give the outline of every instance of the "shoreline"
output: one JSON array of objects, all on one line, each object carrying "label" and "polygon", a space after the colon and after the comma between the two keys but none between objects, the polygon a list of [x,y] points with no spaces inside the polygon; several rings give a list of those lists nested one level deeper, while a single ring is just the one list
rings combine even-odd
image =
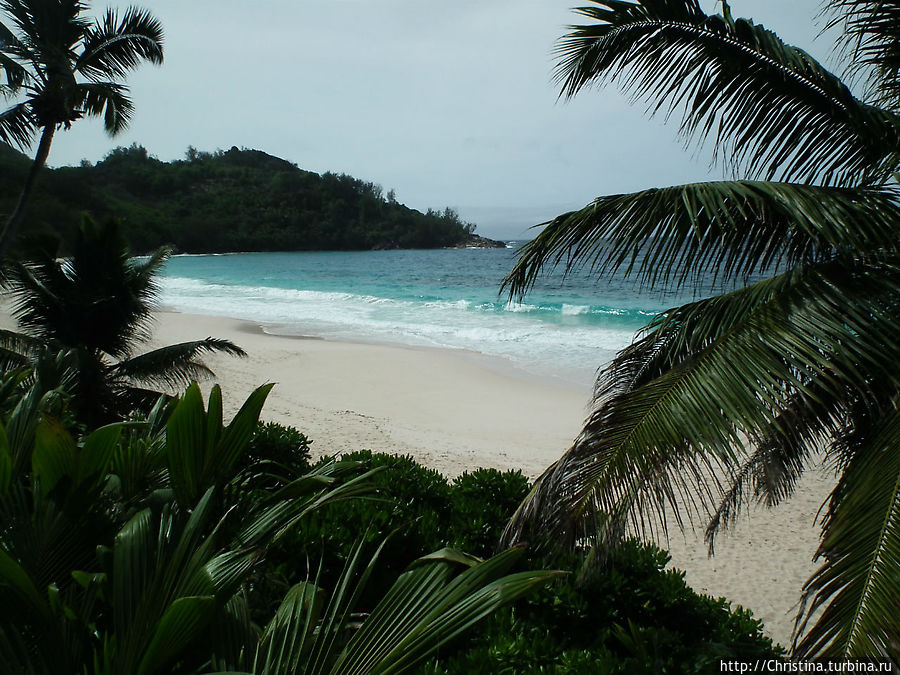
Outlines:
[{"label": "shoreline", "polygon": [[532,480],[567,448],[583,423],[590,395],[580,389],[517,370],[514,365],[498,358],[456,350],[377,342],[333,340],[317,336],[272,334],[255,321],[165,311],[156,313],[156,329],[149,348],[209,336],[230,339],[248,352],[246,359],[215,355],[206,359],[224,390],[226,410],[233,413],[254,388],[268,382],[276,382],[262,413],[262,419],[295,426],[313,440],[312,452],[317,456],[361,449],[410,455],[450,477],[481,466],[521,470]]}]

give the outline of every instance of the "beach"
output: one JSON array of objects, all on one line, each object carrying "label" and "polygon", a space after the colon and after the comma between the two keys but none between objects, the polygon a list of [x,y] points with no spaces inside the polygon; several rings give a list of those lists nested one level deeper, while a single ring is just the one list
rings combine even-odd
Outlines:
[{"label": "beach", "polygon": [[[563,453],[582,426],[591,394],[586,390],[522,373],[503,361],[463,351],[268,335],[259,324],[233,319],[160,312],[153,342],[160,345],[211,336],[233,340],[249,353],[245,359],[216,356],[208,361],[223,389],[227,409],[234,412],[253,388],[270,381],[276,384],[262,413],[263,419],[295,426],[312,439],[314,456],[363,449],[408,455],[450,477],[481,467],[519,469],[532,479]],[[668,542],[658,542],[672,553],[671,565],[685,571],[687,583],[696,591],[727,599],[751,610],[764,621],[768,635],[787,647],[803,584],[816,567],[811,561],[819,539],[815,517],[832,486],[831,478],[812,470],[805,475],[792,499],[776,509],[752,508],[733,530],[718,537],[715,556],[709,559],[701,528],[683,535],[673,528]]]}]

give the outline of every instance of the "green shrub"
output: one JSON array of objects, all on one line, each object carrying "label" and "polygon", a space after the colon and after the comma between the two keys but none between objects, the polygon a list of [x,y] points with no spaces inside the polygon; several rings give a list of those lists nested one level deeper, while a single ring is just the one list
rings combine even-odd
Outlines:
[{"label": "green shrub", "polygon": [[[420,667],[420,675],[587,673],[665,672],[670,673],[716,672],[721,659],[773,658],[781,652],[761,632],[760,623],[744,610],[732,610],[726,601],[699,595],[686,586],[682,572],[665,570],[669,554],[653,546],[630,541],[587,578],[577,581],[575,573],[514,606],[496,614],[475,634],[443,646],[440,657]],[[396,575],[418,556],[449,544],[483,557],[491,552],[509,516],[528,491],[528,482],[521,473],[482,469],[465,473],[449,484],[443,476],[408,457],[361,451],[343,457],[385,469],[373,478],[380,491],[375,499],[340,502],[320,510],[304,521],[303,528],[286,536],[270,554],[269,583],[273,599],[299,579],[317,575],[326,587],[339,576],[355,538],[364,534],[371,551],[391,532],[360,609],[368,609]],[[582,559],[573,554],[562,561],[524,560],[521,568],[553,567],[576,570]],[[259,599],[268,596],[262,587],[253,590]]]},{"label": "green shrub", "polygon": [[[727,601],[696,594],[685,584],[683,572],[663,569],[670,558],[667,553],[651,545],[631,541],[610,557],[609,561],[587,580],[577,584],[573,575],[492,618],[479,633],[456,642],[419,671],[420,675],[519,674],[644,673],[717,673],[722,659],[776,658],[783,653],[761,632],[761,625],[747,610],[732,609]],[[575,569],[578,561],[573,557],[567,566]]]},{"label": "green shrub", "polygon": [[380,555],[379,576],[369,586],[376,590],[420,555],[451,545],[481,557],[490,556],[509,517],[528,490],[527,479],[519,472],[501,472],[494,469],[480,469],[462,475],[451,484],[438,472],[423,466],[411,457],[360,451],[343,455],[343,459],[362,462],[367,466],[385,468],[373,479],[379,490],[378,498],[341,502],[320,510],[306,521],[302,530],[287,535],[272,556],[278,561],[278,571],[286,581],[320,573],[326,582],[337,578],[357,537],[365,533],[365,539],[373,548],[391,534]]},{"label": "green shrub", "polygon": [[342,459],[362,462],[367,466],[385,468],[371,480],[379,489],[377,498],[344,501],[321,509],[304,521],[303,529],[287,534],[269,557],[278,562],[278,571],[288,579],[296,580],[320,573],[324,585],[328,585],[338,578],[355,541],[362,536],[373,550],[388,534],[392,534],[380,554],[380,564],[368,588],[373,599],[411,562],[421,555],[441,548],[448,542],[447,529],[450,518],[450,486],[440,473],[422,466],[409,457],[360,451],[343,455]]},{"label": "green shrub", "polygon": [[453,481],[451,488],[450,538],[454,546],[460,547],[470,553],[483,557],[491,555],[508,520],[529,491],[528,479],[519,471],[500,472],[496,469],[479,468],[471,473],[465,472]]},{"label": "green shrub", "polygon": [[264,461],[273,463],[290,475],[298,475],[310,470],[310,447],[311,441],[302,433],[294,427],[282,425],[274,422],[259,422],[256,427],[249,443],[246,463],[251,464]]}]

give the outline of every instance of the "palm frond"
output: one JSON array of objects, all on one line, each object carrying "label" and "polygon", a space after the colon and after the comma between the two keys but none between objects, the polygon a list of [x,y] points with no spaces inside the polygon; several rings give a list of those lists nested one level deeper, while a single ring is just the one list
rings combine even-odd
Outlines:
[{"label": "palm frond", "polygon": [[157,65],[163,62],[163,31],[161,23],[145,10],[130,6],[119,20],[117,11],[108,9],[103,19],[85,33],[82,53],[75,64],[75,69],[94,80],[123,77],[145,60]]},{"label": "palm frond", "polygon": [[64,344],[75,345],[79,343],[69,335],[67,322],[62,318],[66,315],[64,298],[62,294],[68,279],[63,267],[52,260],[33,260],[29,265],[18,263],[11,268],[9,281],[13,299],[13,308],[12,313],[20,327],[28,334],[43,340],[58,340]]},{"label": "palm frond", "polygon": [[37,128],[26,103],[19,103],[0,113],[0,140],[11,145],[15,145],[22,149],[30,148]]},{"label": "palm frond", "polygon": [[820,261],[848,251],[871,251],[896,248],[896,223],[900,221],[900,195],[891,188],[832,188],[781,183],[725,181],[668,187],[599,198],[581,210],[559,216],[519,250],[517,262],[504,281],[503,288],[519,298],[530,289],[545,269],[562,266],[565,273],[583,266],[600,276],[621,272],[651,286],[695,282],[710,276],[723,284],[747,279],[753,275]]},{"label": "palm frond", "polygon": [[572,27],[559,44],[557,75],[564,95],[570,97],[594,81],[617,80],[636,97],[650,101],[652,111],[683,112],[681,131],[687,136],[714,136],[720,154],[733,167],[743,166],[751,176],[803,182],[830,182],[869,172],[873,167],[891,165],[900,145],[897,116],[862,102],[837,78],[804,51],[782,42],[775,34],[748,20],[705,15],[697,0],[670,1],[664,0],[589,0],[594,4],[575,10],[594,23]]},{"label": "palm frond", "polygon": [[128,95],[129,89],[124,85],[108,82],[90,82],[77,85],[77,92],[80,104],[83,108],[84,113],[89,116],[103,116],[104,128],[109,135],[114,136],[124,130],[130,121],[135,106]]},{"label": "palm frond", "polygon": [[[826,440],[828,432],[840,428],[835,418],[841,413],[842,401],[831,398],[832,410],[826,410],[809,396],[798,395],[795,401],[787,404],[768,433],[761,433],[749,443],[753,449],[745,462],[736,469],[730,469],[728,476],[728,485],[717,508],[706,527],[705,538],[711,556],[713,555],[716,538],[720,532],[734,526],[741,512],[752,503],[763,503],[770,508],[776,506],[792,495],[800,477],[811,461],[815,448]],[[812,389],[811,383],[807,383],[807,389]]]},{"label": "palm frond", "polygon": [[[872,383],[867,374],[880,371],[895,392],[900,372],[893,364],[900,354],[885,353],[885,345],[895,344],[889,336],[900,327],[895,310],[900,293],[900,276],[896,268],[859,269],[855,280],[846,261],[780,275],[724,295],[692,303],[663,314],[652,323],[646,336],[621,352],[601,374],[595,398],[595,407],[578,439],[565,456],[543,474],[508,527],[505,542],[544,534],[558,542],[571,542],[583,537],[618,538],[628,525],[640,533],[656,533],[670,510],[678,523],[714,512],[715,504],[722,504],[727,467],[741,466],[748,459],[741,449],[745,441],[764,438],[792,421],[782,411],[804,398],[815,402],[825,396],[834,401],[872,399]],[[603,532],[595,532],[598,518],[607,518]]]},{"label": "palm frond", "polygon": [[281,675],[301,670],[312,675],[362,675],[406,672],[460,633],[468,629],[493,612],[558,576],[560,572],[531,572],[507,573],[511,566],[521,555],[521,550],[511,549],[484,562],[448,548],[420,558],[403,573],[360,626],[351,621],[351,611],[372,569],[377,553],[362,571],[361,546],[356,545],[331,597],[326,600],[324,593],[309,581],[292,587],[262,636],[253,669],[257,675]]},{"label": "palm frond", "polygon": [[133,380],[165,387],[179,388],[189,385],[192,381],[215,375],[212,371],[198,359],[205,354],[221,353],[232,356],[245,357],[246,352],[228,340],[209,337],[204,339],[166,346],[120,362],[110,367],[115,375]]},{"label": "palm frond", "polygon": [[0,371],[5,372],[28,365],[44,351],[45,345],[43,341],[24,334],[6,330],[0,330]]},{"label": "palm frond", "polygon": [[840,41],[849,49],[849,70],[850,77],[863,77],[868,87],[868,96],[874,103],[896,111],[900,108],[900,5],[894,0],[827,0],[826,5],[832,17],[825,28],[840,28]]},{"label": "palm frond", "polygon": [[172,249],[168,247],[160,247],[143,259],[129,258],[129,264],[131,268],[131,272],[136,284],[143,288],[148,289],[148,301],[153,298],[158,289],[156,277],[159,273],[172,254]]},{"label": "palm frond", "polygon": [[[823,539],[816,556],[825,561],[804,586],[804,608],[798,620],[799,637],[795,644],[795,654],[800,659],[817,657],[844,658],[881,656],[893,658],[896,662],[900,656],[900,575],[900,444],[900,412],[895,411],[881,419],[871,431],[852,440],[855,452],[832,495],[823,525]],[[816,623],[807,631],[808,623],[814,619]]]},{"label": "palm frond", "polygon": [[9,55],[8,38],[4,36],[5,27],[0,24],[0,71],[5,72],[6,82],[2,90],[4,95],[8,96],[18,92],[23,85],[30,79],[30,75],[26,69],[13,58]]}]

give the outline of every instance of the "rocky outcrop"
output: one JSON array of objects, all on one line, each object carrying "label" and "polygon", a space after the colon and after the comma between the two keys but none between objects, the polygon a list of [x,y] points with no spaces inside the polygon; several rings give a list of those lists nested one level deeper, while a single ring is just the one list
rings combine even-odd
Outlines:
[{"label": "rocky outcrop", "polygon": [[458,249],[471,248],[506,248],[506,243],[501,241],[489,239],[478,235],[470,234],[466,240],[453,247]]}]

